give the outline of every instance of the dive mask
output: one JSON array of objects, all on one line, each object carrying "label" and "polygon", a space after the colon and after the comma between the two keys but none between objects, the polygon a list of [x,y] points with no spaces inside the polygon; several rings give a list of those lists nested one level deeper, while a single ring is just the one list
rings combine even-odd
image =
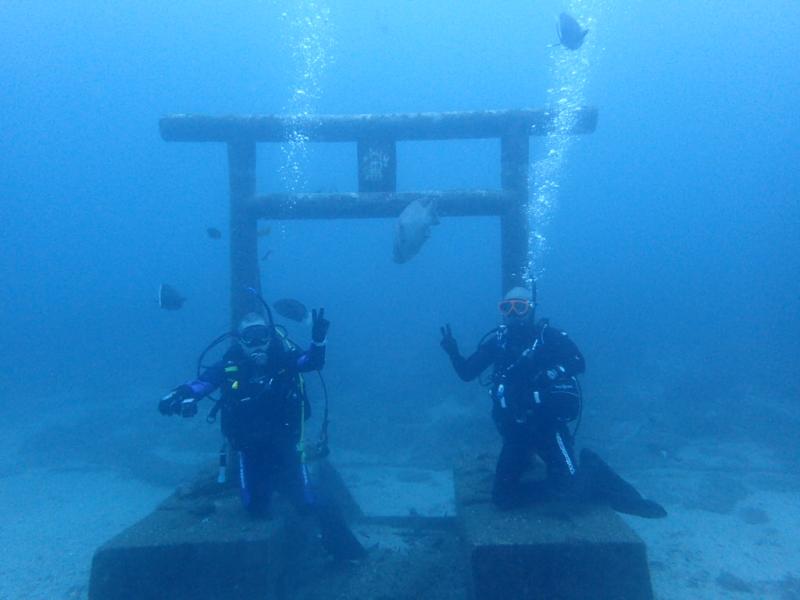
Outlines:
[{"label": "dive mask", "polygon": [[243,330],[239,336],[239,340],[244,347],[251,348],[268,345],[270,340],[270,333],[269,328],[263,325],[252,325]]},{"label": "dive mask", "polygon": [[521,317],[527,315],[533,307],[533,303],[531,301],[524,299],[507,299],[499,302],[498,307],[502,315],[508,317],[514,314]]}]

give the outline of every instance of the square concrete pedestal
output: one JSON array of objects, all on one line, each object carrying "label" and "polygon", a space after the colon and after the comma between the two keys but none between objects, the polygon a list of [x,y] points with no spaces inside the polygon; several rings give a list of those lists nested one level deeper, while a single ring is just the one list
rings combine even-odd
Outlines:
[{"label": "square concrete pedestal", "polygon": [[[212,476],[200,478],[191,485],[180,489],[149,515],[112,539],[97,550],[93,558],[89,594],[90,600],[234,600],[283,598],[284,581],[287,576],[293,546],[303,543],[302,539],[288,534],[287,519],[291,519],[290,512],[277,505],[275,518],[259,521],[248,516],[241,508],[236,489],[217,485]],[[297,531],[296,522],[291,529]]]},{"label": "square concrete pedestal", "polygon": [[647,600],[653,598],[644,542],[610,509],[603,506],[589,506],[553,500],[545,500],[520,509],[499,512],[490,501],[494,461],[486,461],[457,470],[455,479],[457,506],[469,563],[471,593],[475,600],[580,599]]}]

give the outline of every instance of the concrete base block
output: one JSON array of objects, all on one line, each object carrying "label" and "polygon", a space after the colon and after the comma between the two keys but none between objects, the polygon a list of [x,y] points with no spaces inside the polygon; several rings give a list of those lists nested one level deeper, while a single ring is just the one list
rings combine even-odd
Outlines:
[{"label": "concrete base block", "polygon": [[647,600],[653,598],[644,542],[608,507],[581,505],[551,498],[516,510],[498,511],[491,502],[491,488],[494,464],[490,459],[458,470],[455,477],[457,506],[468,558],[471,594],[475,600],[524,599],[616,599]]},{"label": "concrete base block", "polygon": [[256,520],[246,515],[240,505],[236,489],[217,485],[210,474],[179,490],[152,513],[99,548],[93,557],[89,594],[90,600],[233,600],[282,598],[290,553],[286,548],[300,541],[289,539],[285,511],[276,506],[276,516],[269,520]]}]

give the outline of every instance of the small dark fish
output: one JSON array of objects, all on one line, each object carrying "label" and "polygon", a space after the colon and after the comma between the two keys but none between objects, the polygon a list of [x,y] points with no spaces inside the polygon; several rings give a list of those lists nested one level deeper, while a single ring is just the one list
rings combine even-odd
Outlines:
[{"label": "small dark fish", "polygon": [[294,299],[280,299],[273,303],[274,308],[278,314],[288,319],[299,322],[308,321],[309,317],[309,313],[304,304]]},{"label": "small dark fish", "polygon": [[582,44],[589,30],[582,27],[573,17],[563,11],[559,16],[557,27],[557,32],[561,45],[572,50],[577,50]]},{"label": "small dark fish", "polygon": [[257,232],[257,236],[259,237],[263,237],[267,236],[271,234],[271,228],[272,227],[268,226],[266,227],[258,230]]},{"label": "small dark fish", "polygon": [[173,286],[165,283],[160,285],[158,293],[158,300],[160,308],[167,310],[179,310],[186,300]]},{"label": "small dark fish", "polygon": [[206,228],[206,232],[209,238],[214,239],[221,239],[222,235],[222,233],[219,229],[212,227]]},{"label": "small dark fish", "polygon": [[414,200],[401,213],[395,225],[395,234],[393,248],[393,258],[396,263],[405,263],[416,255],[424,243],[430,236],[430,229],[432,225],[437,225],[439,222],[436,212],[435,202],[429,199],[425,201]]},{"label": "small dark fish", "polygon": [[261,258],[262,261],[264,261],[268,259],[271,255],[272,254],[272,250],[270,249],[265,252]]}]

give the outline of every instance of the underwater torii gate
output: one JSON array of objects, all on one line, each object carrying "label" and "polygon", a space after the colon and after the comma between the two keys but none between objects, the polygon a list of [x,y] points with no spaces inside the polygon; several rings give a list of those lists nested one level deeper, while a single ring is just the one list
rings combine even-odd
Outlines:
[{"label": "underwater torii gate", "polygon": [[[588,134],[596,129],[597,109],[583,106],[567,115],[558,111],[527,109],[432,113],[367,115],[319,115],[304,119],[281,115],[216,117],[199,115],[173,115],[160,119],[160,133],[165,141],[226,143],[228,152],[230,195],[231,316],[234,325],[244,313],[259,309],[257,300],[245,290],[249,286],[260,288],[258,258],[257,219],[275,219],[394,218],[414,199],[435,199],[439,216],[499,216],[501,231],[502,291],[523,283],[529,256],[529,222],[527,210],[529,191],[530,136],[543,136],[554,131],[559,124],[569,123],[567,134]],[[258,143],[288,142],[293,132],[300,132],[310,142],[356,142],[359,187],[357,193],[309,193],[256,195],[256,147]],[[478,189],[450,191],[438,190],[397,193],[396,188],[397,159],[396,146],[397,141],[418,141],[499,138],[501,146],[501,188],[497,190]]]},{"label": "underwater torii gate", "polygon": [[[544,495],[536,503],[510,511],[497,511],[490,499],[494,467],[491,456],[484,454],[454,470],[452,479],[430,470],[423,486],[415,487],[405,474],[412,465],[381,465],[387,477],[361,491],[373,497],[397,492],[406,500],[376,510],[352,495],[332,463],[319,459],[316,472],[335,505],[375,537],[411,530],[419,534],[419,553],[386,549],[380,566],[368,558],[353,565],[347,579],[335,577],[337,589],[348,597],[364,597],[363,573],[369,573],[372,595],[419,588],[421,569],[440,580],[428,590],[430,599],[459,597],[486,600],[505,598],[532,600],[537,598],[651,600],[653,596],[645,543],[609,506]],[[292,121],[282,117],[168,117],[160,123],[166,140],[226,142],[230,168],[233,317],[252,307],[255,300],[243,287],[258,284],[256,219],[394,218],[413,199],[436,197],[442,216],[500,216],[503,287],[522,282],[527,259],[527,203],[529,134],[541,134],[554,125],[554,115],[541,111],[507,111],[503,112],[343,117],[319,117],[303,131],[314,141],[357,141],[358,149],[359,192],[351,194],[311,194],[255,196],[256,143],[263,141],[282,142]],[[236,486],[219,486],[215,469],[180,487],[151,513],[98,548],[93,555],[89,600],[154,600],[190,597],[199,600],[266,598],[284,599],[298,585],[308,594],[325,596],[334,580],[323,573],[309,581],[306,559],[322,556],[314,535],[279,504],[272,519],[248,519],[241,513]],[[501,139],[502,189],[395,193],[397,139],[491,138]],[[564,133],[589,133],[596,127],[596,110],[581,109]],[[358,477],[365,465],[350,464],[351,473]],[[411,572],[408,578],[397,577],[394,568]],[[440,498],[424,500],[434,488]],[[387,577],[377,576],[386,565]]]}]

